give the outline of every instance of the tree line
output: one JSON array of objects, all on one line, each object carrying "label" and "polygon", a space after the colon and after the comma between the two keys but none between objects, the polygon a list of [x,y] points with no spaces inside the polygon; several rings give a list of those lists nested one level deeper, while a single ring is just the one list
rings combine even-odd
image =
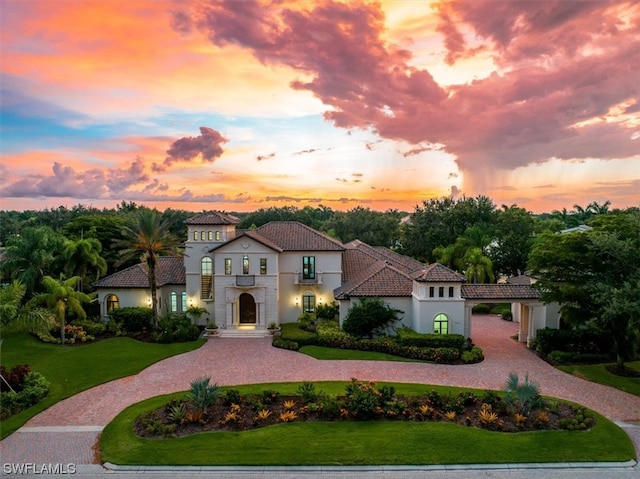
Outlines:
[{"label": "tree line", "polygon": [[[381,212],[359,207],[343,212],[326,207],[270,207],[247,213],[230,213],[239,217],[239,229],[252,229],[271,221],[299,221],[347,243],[357,238],[373,246],[385,246],[426,263],[438,262],[464,274],[470,282],[494,282],[500,277],[531,273],[537,276],[545,300],[560,302],[566,327],[585,327],[610,328],[615,337],[620,358],[629,356],[629,351],[637,351],[640,308],[640,208],[610,209],[610,202],[537,215],[515,205],[497,207],[487,196],[425,200],[410,213],[394,210]],[[97,279],[142,261],[149,267],[149,287],[155,307],[155,264],[159,255],[180,254],[181,244],[186,238],[186,220],[198,212],[169,209],[162,212],[131,202],[123,202],[114,209],[100,209],[79,205],[69,209],[64,207],[33,211],[0,211],[0,253],[3,302],[0,308],[0,323],[5,324],[21,311],[20,306],[30,303],[51,307],[63,322],[69,306],[76,315],[84,315],[77,303],[82,300],[91,315],[91,304],[87,304]],[[585,233],[557,234],[582,223],[593,228]]]}]

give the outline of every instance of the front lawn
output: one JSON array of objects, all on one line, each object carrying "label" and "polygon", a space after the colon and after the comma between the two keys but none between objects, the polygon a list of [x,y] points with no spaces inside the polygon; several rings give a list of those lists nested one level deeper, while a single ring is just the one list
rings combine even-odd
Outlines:
[{"label": "front lawn", "polygon": [[[594,382],[609,386],[635,395],[640,396],[640,378],[626,377],[615,375],[607,371],[604,364],[597,364],[593,365],[578,365],[556,366],[561,370],[581,378]],[[626,367],[634,369],[640,372],[640,361],[625,363]]]},{"label": "front lawn", "polygon": [[162,344],[146,343],[123,337],[108,339],[89,344],[60,346],[55,344],[44,343],[25,333],[6,335],[2,346],[2,364],[9,368],[18,364],[29,364],[31,370],[41,373],[51,384],[48,396],[34,406],[3,421],[1,425],[0,437],[4,438],[20,427],[33,416],[61,400],[85,390],[111,380],[135,374],[159,360],[196,349],[204,344],[204,340],[184,343]]},{"label": "front lawn", "polygon": [[[507,433],[484,430],[450,423],[429,422],[375,421],[296,422],[279,424],[242,432],[215,432],[168,439],[143,439],[134,433],[133,425],[136,418],[144,413],[161,407],[173,398],[183,398],[183,392],[149,399],[131,406],[119,414],[103,431],[100,444],[103,463],[139,465],[356,465],[395,464],[445,464],[625,461],[636,458],[634,448],[628,436],[612,422],[594,412],[597,424],[588,431],[546,431]],[[400,395],[423,394],[433,390],[456,394],[464,389],[426,385],[392,383]],[[296,392],[298,383],[234,386],[243,394],[255,394],[265,389],[274,389],[284,394]],[[336,394],[345,389],[346,382],[328,382],[315,384],[327,394]]]}]

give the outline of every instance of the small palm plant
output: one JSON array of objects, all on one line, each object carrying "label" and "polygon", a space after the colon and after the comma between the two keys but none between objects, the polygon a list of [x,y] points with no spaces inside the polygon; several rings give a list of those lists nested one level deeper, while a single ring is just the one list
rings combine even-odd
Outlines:
[{"label": "small palm plant", "polygon": [[507,408],[511,413],[518,412],[528,416],[532,409],[542,407],[543,403],[537,384],[529,381],[528,374],[525,374],[522,384],[517,373],[510,373],[507,380],[504,391],[504,401]]},{"label": "small palm plant", "polygon": [[190,389],[187,393],[187,398],[191,400],[200,412],[204,413],[208,407],[214,403],[220,394],[220,387],[215,383],[210,385],[210,377],[203,377],[193,380],[190,384]]}]

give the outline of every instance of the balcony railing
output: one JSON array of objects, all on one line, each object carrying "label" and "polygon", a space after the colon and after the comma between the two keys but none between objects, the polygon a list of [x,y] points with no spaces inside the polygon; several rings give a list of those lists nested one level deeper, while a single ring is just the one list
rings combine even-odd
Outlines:
[{"label": "balcony railing", "polygon": [[241,287],[248,287],[255,286],[255,275],[236,275],[236,286]]},{"label": "balcony railing", "polygon": [[294,284],[322,284],[322,274],[317,272],[316,271],[315,276],[316,277],[310,278],[305,278],[303,274],[304,273],[298,273],[295,277]]}]

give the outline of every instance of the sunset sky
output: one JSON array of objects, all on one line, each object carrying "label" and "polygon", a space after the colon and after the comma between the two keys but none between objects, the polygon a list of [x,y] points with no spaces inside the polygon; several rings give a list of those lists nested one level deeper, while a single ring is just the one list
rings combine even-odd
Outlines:
[{"label": "sunset sky", "polygon": [[425,199],[452,195],[488,195],[497,204],[516,204],[537,213],[610,200],[614,209],[640,205],[640,1],[506,1],[490,0],[440,1],[394,0],[379,2],[338,1],[0,0],[1,68],[0,209],[23,210],[82,204],[110,208],[124,200],[162,209],[249,211],[268,206],[326,206],[340,211],[357,207],[411,211]]}]

